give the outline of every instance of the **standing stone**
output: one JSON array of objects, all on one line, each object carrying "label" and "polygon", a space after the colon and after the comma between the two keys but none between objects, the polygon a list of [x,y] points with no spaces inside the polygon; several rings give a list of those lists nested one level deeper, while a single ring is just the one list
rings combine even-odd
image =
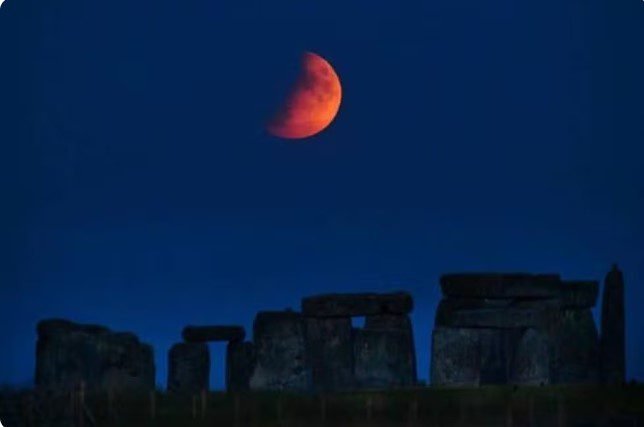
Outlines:
[{"label": "standing stone", "polygon": [[391,388],[415,385],[415,375],[414,359],[408,350],[410,343],[410,336],[407,332],[400,330],[378,330],[354,329],[355,380],[357,388]]},{"label": "standing stone", "polygon": [[455,298],[524,298],[546,298],[559,297],[561,293],[561,283],[560,276],[555,274],[543,274],[537,275],[522,273],[467,273],[465,274],[450,274],[442,276],[440,280],[442,291],[444,296]]},{"label": "standing stone", "polygon": [[599,292],[599,283],[596,281],[564,281],[562,284],[562,306],[568,308],[590,308],[596,305]]},{"label": "standing stone", "polygon": [[134,334],[113,332],[103,326],[79,324],[60,319],[50,319],[39,322],[37,327],[38,337],[36,348],[36,365],[35,382],[38,387],[64,389],[75,387],[82,381],[86,384],[87,388],[105,390],[109,388],[116,391],[153,389],[155,385],[155,367],[152,347],[142,343]]},{"label": "standing stone", "polygon": [[512,363],[510,370],[510,382],[516,384],[535,385],[550,384],[550,340],[547,331],[529,328],[522,331],[516,343]]},{"label": "standing stone", "polygon": [[314,390],[321,391],[331,391],[346,390],[352,388],[354,384],[353,375],[354,362],[351,319],[347,317],[339,317],[335,318],[306,318],[307,342],[307,355],[311,370],[312,381]]},{"label": "standing stone", "polygon": [[367,316],[366,315],[364,329],[379,330],[389,329],[402,330],[412,333],[412,328],[411,321],[408,315],[401,315],[381,314],[379,315],[373,315]]},{"label": "standing stone", "polygon": [[231,392],[246,391],[250,390],[250,379],[255,366],[255,351],[253,343],[249,342],[243,342],[233,341],[228,343],[227,347],[226,364],[226,389]]},{"label": "standing stone", "polygon": [[606,383],[620,384],[625,382],[625,317],[624,310],[624,285],[623,274],[615,264],[605,278],[602,305],[600,355],[601,361],[601,380]]},{"label": "standing stone", "polygon": [[509,372],[508,366],[510,355],[510,350],[511,346],[509,343],[512,332],[504,329],[485,329],[481,328],[477,330],[479,336],[480,354],[480,359],[479,364],[480,370],[479,385],[500,384],[504,384],[508,382]]},{"label": "standing stone", "polygon": [[550,332],[553,345],[550,357],[551,365],[550,370],[551,382],[563,384],[586,383],[596,383],[599,378],[599,340],[596,326],[590,309],[579,310],[575,309],[566,309],[559,312],[559,317],[553,324]]},{"label": "standing stone", "polygon": [[402,358],[403,361],[409,361],[411,368],[409,371],[402,370],[403,374],[411,376],[403,381],[404,384],[416,384],[417,380],[417,368],[416,353],[412,323],[409,315],[380,314],[380,315],[366,316],[364,330],[394,330],[402,332],[404,338],[399,341],[402,346],[397,350],[404,354],[408,355]]},{"label": "standing stone", "polygon": [[172,346],[169,352],[168,363],[168,379],[167,388],[169,393],[184,394],[193,394],[209,389],[210,363],[210,356],[208,346],[203,343],[179,343]]},{"label": "standing stone", "polygon": [[480,334],[478,329],[456,328],[446,328],[438,327],[433,329],[432,338],[432,359],[430,376],[432,385],[447,386],[476,386],[480,384],[480,363],[481,359],[480,346]]},{"label": "standing stone", "polygon": [[311,377],[306,358],[306,329],[304,319],[300,313],[289,311],[281,312],[261,312],[257,314],[254,323],[254,342],[256,354],[256,365],[250,380],[250,387],[254,390],[274,390],[307,391],[311,386]]}]

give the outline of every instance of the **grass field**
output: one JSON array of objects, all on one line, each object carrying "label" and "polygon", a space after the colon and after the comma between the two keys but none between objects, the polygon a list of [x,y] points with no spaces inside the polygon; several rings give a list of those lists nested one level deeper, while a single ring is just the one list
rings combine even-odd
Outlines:
[{"label": "grass field", "polygon": [[285,393],[255,393],[233,394],[215,392],[183,397],[171,396],[161,392],[110,396],[106,393],[88,393],[81,398],[78,393],[72,394],[45,395],[27,391],[6,391],[0,394],[0,418],[6,427],[31,426],[74,426],[169,427],[243,426],[307,427],[330,426],[336,427],[459,426],[580,426],[644,426],[644,387],[631,385],[621,387],[569,386],[517,387],[506,386],[465,389],[424,388],[393,391],[354,392],[323,395],[300,395]]}]

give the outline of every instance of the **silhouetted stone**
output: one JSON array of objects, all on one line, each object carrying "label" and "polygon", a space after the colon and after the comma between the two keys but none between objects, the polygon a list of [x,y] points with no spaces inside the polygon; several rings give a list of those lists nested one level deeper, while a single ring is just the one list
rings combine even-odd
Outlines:
[{"label": "silhouetted stone", "polygon": [[233,326],[223,325],[221,326],[187,326],[183,329],[182,336],[185,342],[199,343],[202,342],[230,341],[243,341],[245,337],[245,329],[241,326]]},{"label": "silhouetted stone", "polygon": [[354,362],[353,349],[351,319],[347,317],[329,318],[310,318],[306,318],[308,362],[311,368],[313,388],[320,391],[334,391],[350,389],[354,386],[353,373]]},{"label": "silhouetted stone", "polygon": [[302,312],[305,316],[316,317],[341,317],[364,316],[382,314],[407,314],[411,312],[413,308],[413,300],[410,294],[403,292],[397,293],[379,294],[373,293],[351,294],[331,294],[308,297],[302,300]]},{"label": "silhouetted stone", "polygon": [[625,382],[625,332],[624,297],[624,285],[623,274],[615,264],[605,278],[602,305],[601,330],[601,380],[606,383],[620,384]]},{"label": "silhouetted stone", "polygon": [[364,327],[366,329],[379,330],[392,329],[408,331],[411,335],[412,329],[411,321],[408,315],[401,315],[383,314],[381,315],[376,315],[366,316]]},{"label": "silhouetted stone", "polygon": [[561,293],[561,284],[560,277],[554,274],[538,275],[519,273],[506,274],[494,273],[469,273],[465,274],[449,274],[441,277],[440,282],[443,294],[448,297],[461,298],[513,298],[517,297],[530,298],[548,298],[559,297]]},{"label": "silhouetted stone", "polygon": [[551,382],[556,383],[597,383],[599,378],[599,342],[597,330],[590,309],[565,309],[560,312],[557,321],[553,323],[550,333],[553,344],[551,358]]},{"label": "silhouetted stone", "polygon": [[168,379],[167,386],[168,392],[178,394],[192,394],[209,389],[210,361],[210,353],[207,345],[203,343],[179,343],[172,346],[168,355]]},{"label": "silhouetted stone", "polygon": [[245,342],[233,341],[228,343],[227,347],[226,364],[226,386],[228,391],[236,392],[239,391],[248,391],[250,388],[250,379],[254,370],[256,361],[254,345],[250,342]]},{"label": "silhouetted stone", "polygon": [[437,384],[501,384],[509,382],[520,384],[565,383],[596,383],[598,376],[598,344],[597,331],[590,310],[597,302],[599,284],[595,281],[563,281],[555,274],[538,275],[519,273],[447,274],[441,278],[441,286],[444,296],[436,311],[431,378]]},{"label": "silhouetted stone", "polygon": [[416,352],[413,331],[412,323],[409,315],[402,315],[383,314],[379,315],[366,316],[365,321],[364,330],[394,330],[401,331],[409,335],[407,341],[400,341],[405,347],[401,348],[400,351],[408,353],[411,360],[412,368],[412,383],[417,383],[417,369]]},{"label": "silhouetted stone", "polygon": [[95,325],[83,325],[60,319],[42,320],[37,327],[38,337],[36,355],[36,369],[35,382],[38,387],[63,389],[73,387],[84,381],[88,389],[107,389],[119,390],[152,389],[155,384],[155,370],[152,346],[141,343],[134,334],[112,332],[106,327]]},{"label": "silhouetted stone", "polygon": [[545,327],[550,316],[547,310],[528,309],[502,308],[500,309],[457,310],[452,312],[449,316],[443,316],[437,326],[452,327],[477,328],[495,328],[504,329],[529,328]]},{"label": "silhouetted stone", "polygon": [[590,308],[595,306],[597,302],[599,290],[599,285],[597,281],[562,281],[562,306],[565,308]]},{"label": "silhouetted stone", "polygon": [[438,327],[433,329],[432,338],[432,360],[430,376],[432,385],[445,386],[475,386],[480,384],[480,377],[481,369],[480,365],[481,359],[480,331],[476,329],[458,328],[448,328]]},{"label": "silhouetted stone", "polygon": [[410,334],[406,331],[393,329],[379,330],[354,329],[355,380],[357,388],[391,388],[414,385],[416,381],[415,372],[415,359],[413,353],[408,350],[413,347]]},{"label": "silhouetted stone", "polygon": [[310,389],[311,385],[310,371],[306,359],[305,339],[306,333],[304,319],[300,313],[288,311],[280,312],[261,312],[257,314],[254,323],[254,342],[256,354],[256,364],[250,382],[251,390],[279,390],[302,391]]},{"label": "silhouetted stone", "polygon": [[480,352],[480,362],[479,360],[480,372],[479,382],[481,385],[496,384],[503,384],[508,383],[509,371],[509,362],[511,358],[512,338],[515,331],[503,329],[491,329],[477,328],[479,338]]},{"label": "silhouetted stone", "polygon": [[550,339],[547,331],[529,328],[521,331],[514,347],[512,362],[510,370],[510,382],[517,384],[535,385],[548,384],[550,381]]}]

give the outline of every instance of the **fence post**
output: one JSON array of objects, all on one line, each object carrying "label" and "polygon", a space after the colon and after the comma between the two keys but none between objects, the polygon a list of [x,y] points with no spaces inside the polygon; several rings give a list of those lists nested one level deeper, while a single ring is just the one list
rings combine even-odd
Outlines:
[{"label": "fence post", "polygon": [[197,395],[193,395],[192,398],[192,415],[193,419],[196,419],[197,417]]},{"label": "fence post", "polygon": [[278,397],[277,404],[277,409],[278,423],[279,425],[283,425],[283,405],[281,393]]},{"label": "fence post", "polygon": [[566,422],[565,403],[563,395],[559,395],[557,401],[557,410],[558,426],[560,427],[564,427],[566,426]]},{"label": "fence post", "polygon": [[418,418],[418,400],[415,396],[411,402],[410,401],[409,414],[409,425],[412,426],[416,425]]},{"label": "fence post", "polygon": [[506,407],[505,422],[506,427],[513,427],[513,419],[512,402],[512,398],[510,397],[506,403]]},{"label": "fence post", "polygon": [[73,385],[70,389],[70,402],[69,400],[70,408],[70,417],[72,420],[73,424],[76,424],[76,399],[75,388]]},{"label": "fence post", "polygon": [[201,418],[204,419],[206,414],[207,404],[207,393],[205,389],[202,389],[201,394]]},{"label": "fence post", "polygon": [[464,401],[464,399],[458,399],[458,420],[457,425],[460,426],[466,426],[465,422],[467,418],[466,413],[466,409]]},{"label": "fence post", "polygon": [[108,416],[110,420],[114,419],[114,392],[113,387],[110,386],[108,389]]},{"label": "fence post", "polygon": [[320,406],[321,418],[322,422],[325,422],[326,420],[327,405],[326,398],[326,397],[323,393],[320,397]]},{"label": "fence post", "polygon": [[84,418],[85,396],[85,383],[86,382],[82,381],[80,382],[79,399],[78,415],[79,417],[79,425],[80,427],[84,427]]},{"label": "fence post", "polygon": [[372,396],[370,396],[367,398],[366,405],[366,415],[367,421],[370,421],[372,418],[372,411],[373,405]]},{"label": "fence post", "polygon": [[240,424],[240,397],[239,393],[235,393],[234,396],[234,422],[235,426],[239,426]]},{"label": "fence post", "polygon": [[156,417],[156,395],[155,390],[151,391],[149,395],[150,399],[150,416],[153,421]]}]

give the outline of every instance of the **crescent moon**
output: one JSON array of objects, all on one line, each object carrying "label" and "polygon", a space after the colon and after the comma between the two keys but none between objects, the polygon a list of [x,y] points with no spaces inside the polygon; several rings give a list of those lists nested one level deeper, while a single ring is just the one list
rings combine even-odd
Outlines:
[{"label": "crescent moon", "polygon": [[268,132],[275,136],[288,139],[302,139],[317,134],[329,126],[336,116],[341,103],[342,91],[339,77],[329,62],[317,54],[310,52],[305,52],[302,57],[300,74],[286,101],[270,121],[267,126]]}]

